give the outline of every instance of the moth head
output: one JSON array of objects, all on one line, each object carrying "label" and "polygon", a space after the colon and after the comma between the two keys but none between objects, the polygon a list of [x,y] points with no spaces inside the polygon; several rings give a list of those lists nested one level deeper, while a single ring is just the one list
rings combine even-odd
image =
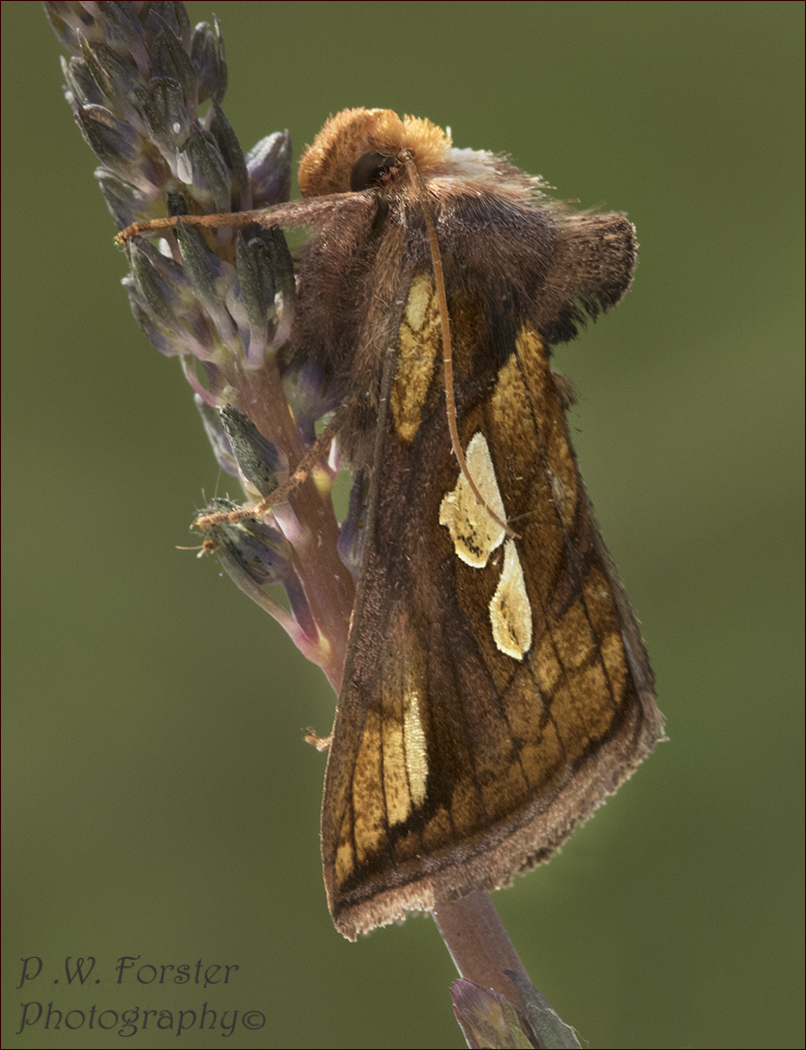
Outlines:
[{"label": "moth head", "polygon": [[400,157],[403,151],[409,151],[422,177],[439,169],[449,159],[452,143],[446,132],[428,120],[406,116],[402,119],[391,110],[358,108],[344,111],[329,119],[301,160],[299,175],[300,190],[305,197],[370,189],[388,183],[400,169]]}]

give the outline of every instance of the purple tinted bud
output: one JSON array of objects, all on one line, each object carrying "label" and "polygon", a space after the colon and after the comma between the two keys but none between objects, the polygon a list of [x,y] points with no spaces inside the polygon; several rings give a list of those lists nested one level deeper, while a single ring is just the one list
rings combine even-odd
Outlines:
[{"label": "purple tinted bud", "polygon": [[190,131],[181,160],[188,166],[180,171],[181,180],[193,184],[196,199],[213,213],[227,212],[230,208],[230,178],[224,158],[214,138],[196,125]]},{"label": "purple tinted bud", "polygon": [[233,453],[231,444],[222,424],[220,411],[210,405],[197,394],[194,394],[194,403],[200,414],[205,432],[211,446],[218,465],[228,474],[235,477],[239,475],[238,464]]},{"label": "purple tinted bud", "polygon": [[173,80],[181,86],[188,108],[193,111],[194,117],[197,104],[197,96],[196,75],[189,55],[180,41],[156,8],[149,16],[149,21],[153,16],[159,24],[159,29],[154,36],[151,45],[151,74],[153,78]]},{"label": "purple tinted bud", "polygon": [[102,42],[106,37],[106,29],[82,3],[60,2],[47,2],[43,5],[52,27],[64,47],[75,55],[80,51],[80,36],[92,44]]},{"label": "purple tinted bud", "polygon": [[168,161],[174,167],[176,151],[184,146],[190,131],[190,120],[181,87],[178,82],[167,78],[154,78],[149,83],[147,91],[143,93],[141,101],[141,111],[148,134]]},{"label": "purple tinted bud", "polygon": [[271,442],[266,439],[243,412],[228,406],[220,410],[221,422],[230,442],[231,448],[241,474],[254,488],[261,497],[267,496],[278,487],[278,473],[284,481],[288,474],[288,458]]},{"label": "purple tinted bud", "polygon": [[231,207],[236,210],[248,210],[252,208],[251,190],[247,168],[243,152],[234,130],[214,98],[212,104],[212,119],[210,123],[210,132],[217,143],[226,168],[230,174],[232,201]]},{"label": "purple tinted bud", "polygon": [[63,74],[67,83],[66,96],[69,104],[79,103],[84,106],[93,104],[97,105],[102,104],[104,97],[85,61],[77,58],[72,58],[68,61],[61,55],[61,62]]},{"label": "purple tinted bud", "polygon": [[193,31],[191,50],[191,59],[199,81],[198,92],[198,102],[211,98],[220,103],[223,99],[227,86],[227,68],[223,37],[218,19],[214,15],[214,21],[212,26],[205,22],[199,23]]},{"label": "purple tinted bud", "polygon": [[292,149],[289,133],[286,131],[274,133],[260,140],[246,155],[246,163],[250,178],[253,208],[268,207],[288,200],[290,190]]}]

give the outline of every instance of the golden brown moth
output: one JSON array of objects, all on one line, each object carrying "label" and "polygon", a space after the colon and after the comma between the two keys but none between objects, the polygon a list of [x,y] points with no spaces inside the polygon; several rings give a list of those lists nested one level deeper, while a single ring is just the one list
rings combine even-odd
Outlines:
[{"label": "golden brown moth", "polygon": [[[539,181],[490,152],[454,148],[445,132],[431,123],[381,110],[354,109],[331,118],[301,160],[299,179],[303,200],[228,219],[311,230],[297,261],[298,290],[288,354],[296,367],[316,358],[336,404],[340,444],[369,493],[359,579],[341,693],[328,758],[322,814],[322,852],[329,905],[336,925],[348,938],[444,900],[509,884],[514,875],[545,860],[633,771],[661,737],[663,728],[641,635],[596,524],[572,448],[565,416],[567,385],[550,369],[549,348],[574,336],[580,323],[617,303],[631,284],[637,253],[633,227],[622,214],[582,214],[542,198]],[[407,165],[414,162],[440,244],[453,352],[453,398],[465,472],[454,456],[446,411],[442,330],[434,267],[420,199]],[[468,472],[483,498],[480,504],[468,485]]]}]

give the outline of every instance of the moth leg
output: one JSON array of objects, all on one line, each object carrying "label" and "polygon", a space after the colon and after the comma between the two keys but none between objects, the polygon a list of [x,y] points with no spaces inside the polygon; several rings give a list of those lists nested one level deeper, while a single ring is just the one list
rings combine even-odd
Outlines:
[{"label": "moth leg", "polygon": [[274,506],[286,500],[291,493],[308,478],[316,463],[326,455],[333,440],[342,424],[343,412],[337,412],[311,447],[299,462],[286,481],[271,492],[259,503],[230,512],[219,512],[198,517],[193,525],[205,529],[225,523],[232,523],[262,516]]},{"label": "moth leg", "polygon": [[176,229],[178,223],[206,228],[220,228],[225,227],[238,228],[255,223],[266,225],[267,208],[248,211],[205,215],[188,214],[135,222],[117,233],[114,240],[119,247],[135,236],[170,229]]}]

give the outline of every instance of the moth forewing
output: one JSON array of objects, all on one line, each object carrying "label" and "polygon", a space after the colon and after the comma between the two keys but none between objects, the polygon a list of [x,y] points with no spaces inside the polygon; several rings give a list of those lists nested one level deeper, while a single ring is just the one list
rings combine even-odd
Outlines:
[{"label": "moth forewing", "polygon": [[[363,409],[352,409],[345,437],[357,465],[373,464],[368,524],[341,696],[329,755],[322,818],[322,851],[330,906],[336,924],[348,938],[445,898],[507,884],[515,873],[546,859],[638,765],[663,731],[652,695],[652,677],[637,627],[598,532],[571,447],[562,402],[548,360],[549,344],[572,337],[580,320],[617,302],[631,282],[636,253],[633,229],[622,215],[579,215],[535,199],[536,181],[492,155],[453,150],[430,129],[422,152],[417,149],[423,122],[402,122],[387,111],[350,111],[332,119],[302,162],[303,191],[347,194],[353,168],[378,175],[365,191],[372,204],[361,222],[349,217],[337,243],[338,209],[328,231],[315,232],[300,263],[298,349],[303,357],[314,344],[345,397],[366,390]],[[414,156],[434,210],[444,267],[453,345],[456,408],[462,451],[486,505],[516,526],[517,538],[508,538],[469,492],[452,452],[446,421],[439,308],[418,205],[397,177],[394,160],[405,147]]]}]

